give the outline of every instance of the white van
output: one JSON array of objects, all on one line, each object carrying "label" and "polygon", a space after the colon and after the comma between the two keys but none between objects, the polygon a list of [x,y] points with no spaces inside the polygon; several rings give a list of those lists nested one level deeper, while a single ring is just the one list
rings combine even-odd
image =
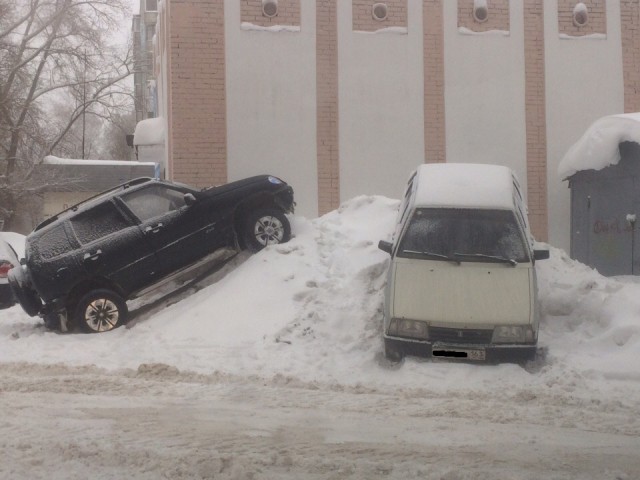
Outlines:
[{"label": "white van", "polygon": [[549,257],[549,250],[534,250],[534,241],[529,229],[526,206],[515,174],[507,166],[447,163],[421,165],[410,178],[400,209],[392,242],[380,241],[379,248],[392,255],[385,294],[384,327],[385,356],[398,361],[405,355],[444,357],[466,360],[492,361],[534,358],[536,351],[539,322],[535,261]]}]

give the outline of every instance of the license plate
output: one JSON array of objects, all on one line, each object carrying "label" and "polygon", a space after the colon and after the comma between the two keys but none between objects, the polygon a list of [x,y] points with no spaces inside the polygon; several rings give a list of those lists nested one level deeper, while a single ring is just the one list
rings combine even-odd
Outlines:
[{"label": "license plate", "polygon": [[432,352],[432,356],[437,357],[442,357],[449,358],[465,360],[464,359],[475,361],[484,361],[486,358],[486,353],[484,349],[459,349],[457,348],[453,349],[449,348],[435,347]]}]

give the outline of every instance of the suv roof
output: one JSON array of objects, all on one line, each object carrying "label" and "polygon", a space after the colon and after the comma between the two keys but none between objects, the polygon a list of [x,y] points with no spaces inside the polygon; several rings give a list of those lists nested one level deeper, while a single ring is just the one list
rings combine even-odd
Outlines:
[{"label": "suv roof", "polygon": [[497,209],[514,209],[514,189],[518,184],[512,170],[507,167],[496,165],[456,163],[445,164],[427,164],[419,166],[416,173],[417,189],[414,203],[416,207],[486,208]]}]

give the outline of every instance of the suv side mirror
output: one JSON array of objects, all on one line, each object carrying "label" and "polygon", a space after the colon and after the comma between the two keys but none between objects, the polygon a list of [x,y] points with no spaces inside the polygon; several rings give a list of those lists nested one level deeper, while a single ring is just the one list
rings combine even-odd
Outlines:
[{"label": "suv side mirror", "polygon": [[183,199],[184,197],[184,201],[187,206],[191,206],[195,204],[197,200],[196,200],[195,196],[191,193],[185,193]]},{"label": "suv side mirror", "polygon": [[550,258],[550,254],[549,250],[534,250],[534,260],[543,260],[548,259]]},{"label": "suv side mirror", "polygon": [[381,240],[380,239],[378,246],[379,249],[391,255],[392,251],[392,243],[387,241]]}]

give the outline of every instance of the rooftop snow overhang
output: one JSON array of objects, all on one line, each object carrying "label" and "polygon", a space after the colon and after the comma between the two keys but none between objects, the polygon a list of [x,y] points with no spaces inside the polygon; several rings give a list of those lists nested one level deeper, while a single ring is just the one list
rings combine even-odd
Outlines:
[{"label": "rooftop snow overhang", "polygon": [[558,174],[562,180],[566,180],[580,171],[589,170],[601,170],[608,166],[619,164],[620,158],[619,144],[626,141],[640,143],[640,113],[629,113],[602,117],[591,125],[583,135],[567,152],[560,163],[558,169]]},{"label": "rooftop snow overhang", "polygon": [[164,145],[165,137],[164,119],[160,117],[143,120],[137,123],[134,134],[134,146]]}]

